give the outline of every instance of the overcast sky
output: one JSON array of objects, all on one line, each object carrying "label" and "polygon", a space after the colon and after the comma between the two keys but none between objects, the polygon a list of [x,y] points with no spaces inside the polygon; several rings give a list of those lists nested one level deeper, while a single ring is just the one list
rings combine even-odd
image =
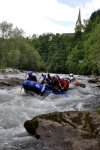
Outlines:
[{"label": "overcast sky", "polygon": [[19,29],[23,29],[25,31],[26,35],[26,36],[30,36],[34,34],[38,34],[39,35],[45,33],[73,33],[74,31],[75,24],[78,17],[79,8],[80,6],[81,12],[81,19],[88,19],[95,10],[96,12],[99,8],[100,10],[100,0],[0,0],[0,23],[4,22],[2,21],[7,21],[7,23],[12,23],[14,28],[17,26]]}]

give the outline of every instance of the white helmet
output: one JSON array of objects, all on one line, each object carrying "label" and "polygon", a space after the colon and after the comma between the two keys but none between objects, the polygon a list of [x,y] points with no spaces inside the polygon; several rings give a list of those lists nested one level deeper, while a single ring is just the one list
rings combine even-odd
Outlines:
[{"label": "white helmet", "polygon": [[72,72],[71,74],[69,74],[70,77],[74,77],[73,76]]},{"label": "white helmet", "polygon": [[73,80],[74,78],[75,77],[70,77],[70,80]]}]

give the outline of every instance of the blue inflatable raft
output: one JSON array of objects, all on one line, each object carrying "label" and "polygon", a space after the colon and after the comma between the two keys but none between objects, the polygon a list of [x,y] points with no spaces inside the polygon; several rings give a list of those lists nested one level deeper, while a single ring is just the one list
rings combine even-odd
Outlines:
[{"label": "blue inflatable raft", "polygon": [[56,91],[53,90],[46,86],[34,81],[26,80],[22,83],[23,89],[24,87],[25,92],[31,91],[42,96],[46,94],[52,94],[50,93],[55,94],[61,94],[67,97],[68,97],[68,94],[65,92],[60,90]]}]

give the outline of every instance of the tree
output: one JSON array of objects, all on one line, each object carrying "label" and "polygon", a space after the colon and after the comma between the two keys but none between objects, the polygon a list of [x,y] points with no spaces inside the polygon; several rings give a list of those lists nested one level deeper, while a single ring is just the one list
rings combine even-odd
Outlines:
[{"label": "tree", "polygon": [[8,23],[5,21],[1,23],[0,26],[1,35],[0,36],[4,39],[8,39],[12,37],[15,38],[24,36],[24,32],[21,28],[20,30],[17,26],[14,30],[13,28],[13,24],[9,23]]},{"label": "tree", "polygon": [[15,38],[16,38],[24,36],[24,31],[23,30],[18,28],[17,26],[12,32],[12,37]]},{"label": "tree", "polygon": [[8,23],[5,21],[1,23],[0,26],[1,35],[0,36],[5,39],[11,37],[12,33],[12,29],[13,25],[10,23]]},{"label": "tree", "polygon": [[90,73],[95,74],[100,74],[100,24],[96,24],[98,25],[95,27],[91,33],[91,34],[87,41],[85,41],[84,50],[85,48],[85,54],[84,63],[88,62],[87,63],[87,65],[90,71],[89,73],[92,74]]},{"label": "tree", "polygon": [[20,53],[19,49],[13,49],[9,51],[7,55],[8,55],[7,59],[8,63],[8,66],[11,67],[12,65],[12,68],[18,68],[18,67],[20,56],[21,53]]}]

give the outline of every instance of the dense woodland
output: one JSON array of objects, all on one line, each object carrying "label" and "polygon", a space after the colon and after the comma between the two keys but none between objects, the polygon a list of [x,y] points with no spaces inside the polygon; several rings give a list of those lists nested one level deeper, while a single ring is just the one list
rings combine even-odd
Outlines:
[{"label": "dense woodland", "polygon": [[31,38],[29,37],[25,37],[24,34],[24,30],[20,29],[17,27],[13,29],[13,24],[3,21],[0,25],[0,68],[16,68],[22,70],[32,70],[36,72],[38,71],[38,72],[42,71],[47,72],[47,71],[55,73],[64,73],[69,74],[67,73],[81,74],[88,75],[92,74],[96,75],[100,75],[100,10],[97,10],[91,14],[90,18],[86,20],[84,20],[84,23],[80,25],[75,26],[75,33],[71,34],[61,34],[43,33],[45,34],[39,36],[34,34]]}]

